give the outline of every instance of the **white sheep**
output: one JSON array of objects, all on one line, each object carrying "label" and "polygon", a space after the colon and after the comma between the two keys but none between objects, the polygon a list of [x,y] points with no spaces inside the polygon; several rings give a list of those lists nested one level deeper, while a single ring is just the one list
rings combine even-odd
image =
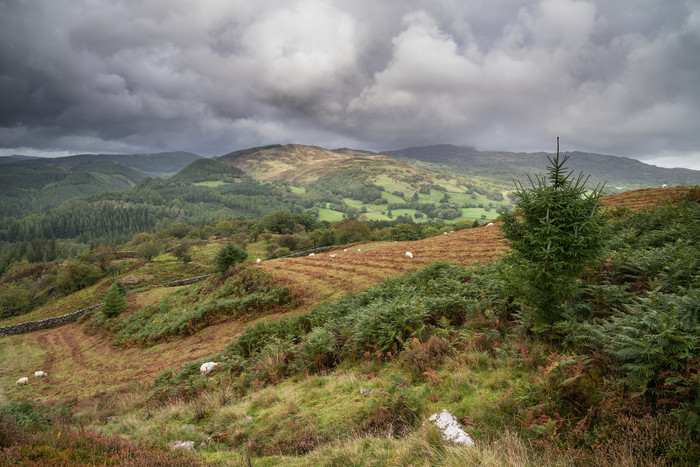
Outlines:
[{"label": "white sheep", "polygon": [[447,235],[447,232],[445,231],[444,230],[443,235]]},{"label": "white sheep", "polygon": [[413,258],[413,254],[409,251],[408,250],[405,254],[406,257],[409,258]]},{"label": "white sheep", "polygon": [[48,376],[47,373],[41,370],[34,372],[34,376],[38,378],[41,377],[46,377]]},{"label": "white sheep", "polygon": [[356,250],[359,252],[361,252],[361,249],[359,248]]},{"label": "white sheep", "polygon": [[345,249],[344,248],[343,252],[347,252],[349,250]]},{"label": "white sheep", "polygon": [[490,222],[485,226],[490,227],[494,226],[494,223],[492,222]]},{"label": "white sheep", "polygon": [[261,263],[261,259],[259,257],[256,261],[257,264],[260,264]]},{"label": "white sheep", "polygon": [[661,188],[664,189],[668,188],[667,187],[667,184],[662,184]]},{"label": "white sheep", "polygon": [[27,385],[29,381],[27,377],[21,377],[23,378],[19,378],[16,382],[17,385]]},{"label": "white sheep", "polygon": [[311,253],[307,256],[314,257],[315,255],[315,253]]},{"label": "white sheep", "polygon": [[200,367],[200,373],[204,376],[206,376],[210,374],[219,364],[219,362],[205,362],[207,363],[203,363]]},{"label": "white sheep", "polygon": [[336,254],[331,254],[330,256],[331,258],[335,258],[336,256]]}]

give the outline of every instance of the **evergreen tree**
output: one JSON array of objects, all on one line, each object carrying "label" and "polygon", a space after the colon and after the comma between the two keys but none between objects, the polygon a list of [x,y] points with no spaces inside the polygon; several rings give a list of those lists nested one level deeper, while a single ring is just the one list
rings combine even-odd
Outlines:
[{"label": "evergreen tree", "polygon": [[224,272],[230,267],[246,260],[248,256],[245,250],[231,243],[229,243],[222,248],[217,254],[215,258],[215,270],[218,272]]},{"label": "evergreen tree", "polygon": [[125,297],[125,290],[123,284],[117,280],[109,289],[104,299],[104,303],[101,308],[101,311],[106,317],[111,318],[118,315],[126,309],[127,303]]},{"label": "evergreen tree", "polygon": [[503,221],[502,230],[511,250],[506,263],[509,267],[507,271],[515,295],[531,312],[536,330],[544,330],[560,318],[560,308],[564,301],[573,297],[577,291],[577,276],[602,253],[605,242],[604,216],[600,209],[601,185],[588,194],[585,185],[588,179],[581,174],[574,180],[565,165],[568,156],[560,159],[557,138],[557,156],[553,159],[549,158],[548,176],[536,177],[536,183],[529,177],[531,187],[525,188],[521,183],[516,182],[517,207],[515,213],[499,210]]}]

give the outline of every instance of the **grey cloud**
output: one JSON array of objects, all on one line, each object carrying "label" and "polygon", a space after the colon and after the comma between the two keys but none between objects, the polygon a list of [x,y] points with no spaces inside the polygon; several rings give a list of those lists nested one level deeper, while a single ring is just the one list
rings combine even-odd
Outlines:
[{"label": "grey cloud", "polygon": [[700,8],[692,0],[673,2],[655,0],[609,2],[602,0],[431,0],[281,1],[177,0],[27,1],[0,1],[0,153],[18,150],[67,152],[188,150],[213,156],[246,146],[276,142],[288,142],[381,149],[441,142],[475,145],[482,149],[527,150],[550,149],[556,134],[571,148],[675,162],[697,155],[700,136],[694,127],[700,117]]}]

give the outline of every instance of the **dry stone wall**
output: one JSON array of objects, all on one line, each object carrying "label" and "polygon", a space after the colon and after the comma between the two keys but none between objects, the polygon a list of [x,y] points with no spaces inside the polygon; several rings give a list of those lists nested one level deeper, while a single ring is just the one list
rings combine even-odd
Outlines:
[{"label": "dry stone wall", "polygon": [[31,332],[38,330],[57,326],[74,321],[86,314],[100,307],[102,304],[100,304],[90,307],[68,314],[43,320],[24,323],[4,327],[0,327],[0,336],[6,336]]}]

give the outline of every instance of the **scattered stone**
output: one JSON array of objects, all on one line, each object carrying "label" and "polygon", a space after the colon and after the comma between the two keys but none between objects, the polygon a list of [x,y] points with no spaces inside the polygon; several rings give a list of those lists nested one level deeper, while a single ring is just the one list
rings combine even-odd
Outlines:
[{"label": "scattered stone", "polygon": [[252,422],[253,420],[254,419],[250,416],[246,416],[244,420],[247,422]]},{"label": "scattered stone", "polygon": [[114,416],[110,416],[106,418],[105,423],[109,423],[117,420],[118,417]]},{"label": "scattered stone", "polygon": [[199,449],[209,446],[211,443],[216,442],[224,442],[228,435],[227,431],[221,433],[215,434],[209,437],[204,441],[199,444],[198,447]]},{"label": "scattered stone", "polygon": [[467,446],[473,446],[475,443],[467,433],[461,428],[461,424],[455,416],[446,410],[444,410],[438,414],[434,414],[427,420],[434,422],[437,427],[442,430],[444,439],[457,444],[461,444]]},{"label": "scattered stone", "polygon": [[174,440],[168,443],[169,448],[174,451],[180,449],[192,452],[196,452],[194,446],[194,441],[188,441]]},{"label": "scattered stone", "polygon": [[184,424],[180,426],[182,427],[180,428],[187,429],[195,429],[195,425],[193,424]]},{"label": "scattered stone", "polygon": [[369,388],[361,388],[359,392],[359,394],[368,394],[373,392],[373,389]]}]

